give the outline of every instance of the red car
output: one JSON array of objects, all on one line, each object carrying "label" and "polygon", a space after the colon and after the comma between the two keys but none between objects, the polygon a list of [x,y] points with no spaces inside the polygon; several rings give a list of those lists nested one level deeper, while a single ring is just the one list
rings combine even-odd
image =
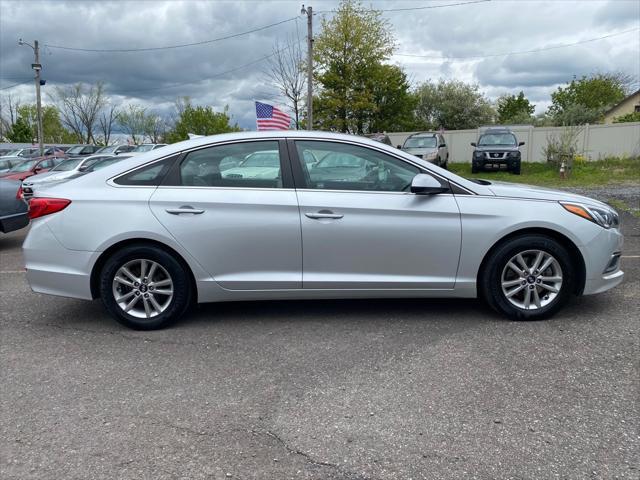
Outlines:
[{"label": "red car", "polygon": [[38,158],[26,160],[16,165],[0,176],[2,178],[22,181],[27,178],[34,175],[48,171],[59,163],[65,158],[51,157],[49,158]]}]

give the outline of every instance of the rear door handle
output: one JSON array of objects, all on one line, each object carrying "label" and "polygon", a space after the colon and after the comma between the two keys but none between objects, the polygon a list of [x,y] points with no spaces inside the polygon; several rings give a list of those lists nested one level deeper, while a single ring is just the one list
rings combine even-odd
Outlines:
[{"label": "rear door handle", "polygon": [[183,207],[172,209],[166,209],[165,211],[170,214],[174,215],[187,214],[195,214],[193,215],[205,213],[203,209],[196,209],[190,206],[181,206]]},{"label": "rear door handle", "polygon": [[338,214],[327,212],[319,212],[315,213],[305,213],[305,216],[311,219],[340,219],[344,217],[344,215],[342,214]]}]

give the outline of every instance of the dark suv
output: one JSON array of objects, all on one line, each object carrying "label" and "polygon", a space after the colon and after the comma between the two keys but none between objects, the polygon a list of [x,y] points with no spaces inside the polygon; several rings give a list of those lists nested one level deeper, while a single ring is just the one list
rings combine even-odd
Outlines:
[{"label": "dark suv", "polygon": [[524,142],[519,142],[513,132],[507,129],[489,129],[480,135],[478,142],[472,142],[471,145],[475,147],[472,157],[472,174],[484,170],[487,165],[494,167],[506,166],[507,170],[519,175],[521,171],[521,153],[518,148],[526,143]]}]

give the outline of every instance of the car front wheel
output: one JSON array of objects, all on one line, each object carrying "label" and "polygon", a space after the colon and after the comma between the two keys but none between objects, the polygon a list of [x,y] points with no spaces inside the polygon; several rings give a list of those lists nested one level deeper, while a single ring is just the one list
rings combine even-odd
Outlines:
[{"label": "car front wheel", "polygon": [[162,328],[179,319],[185,312],[189,306],[191,298],[191,285],[185,268],[169,253],[159,247],[148,245],[133,245],[124,248],[108,259],[103,267],[100,283],[101,298],[107,310],[116,320],[127,327],[139,330],[150,330]]},{"label": "car front wheel", "polygon": [[480,277],[479,291],[488,304],[497,311],[514,320],[536,320],[550,317],[566,303],[574,289],[575,277],[575,270],[569,254],[564,246],[552,238],[541,235],[526,235],[511,239],[498,246],[486,260],[484,271]]}]

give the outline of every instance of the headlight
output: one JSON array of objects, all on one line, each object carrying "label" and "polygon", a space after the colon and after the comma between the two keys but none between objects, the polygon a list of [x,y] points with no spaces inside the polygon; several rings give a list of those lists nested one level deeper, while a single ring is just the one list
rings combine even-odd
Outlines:
[{"label": "headlight", "polygon": [[436,158],[437,156],[437,152],[433,152],[425,155],[424,158],[428,160],[432,160]]},{"label": "headlight", "polygon": [[474,154],[476,157],[480,158],[484,157],[484,152],[480,151],[475,151]]},{"label": "headlight", "polygon": [[565,209],[570,212],[593,222],[601,226],[606,229],[615,228],[619,226],[619,215],[613,210],[608,208],[589,206],[581,204],[564,202],[560,202]]},{"label": "headlight", "polygon": [[511,157],[516,157],[520,156],[520,152],[514,151],[512,152],[510,152],[509,155]]}]

